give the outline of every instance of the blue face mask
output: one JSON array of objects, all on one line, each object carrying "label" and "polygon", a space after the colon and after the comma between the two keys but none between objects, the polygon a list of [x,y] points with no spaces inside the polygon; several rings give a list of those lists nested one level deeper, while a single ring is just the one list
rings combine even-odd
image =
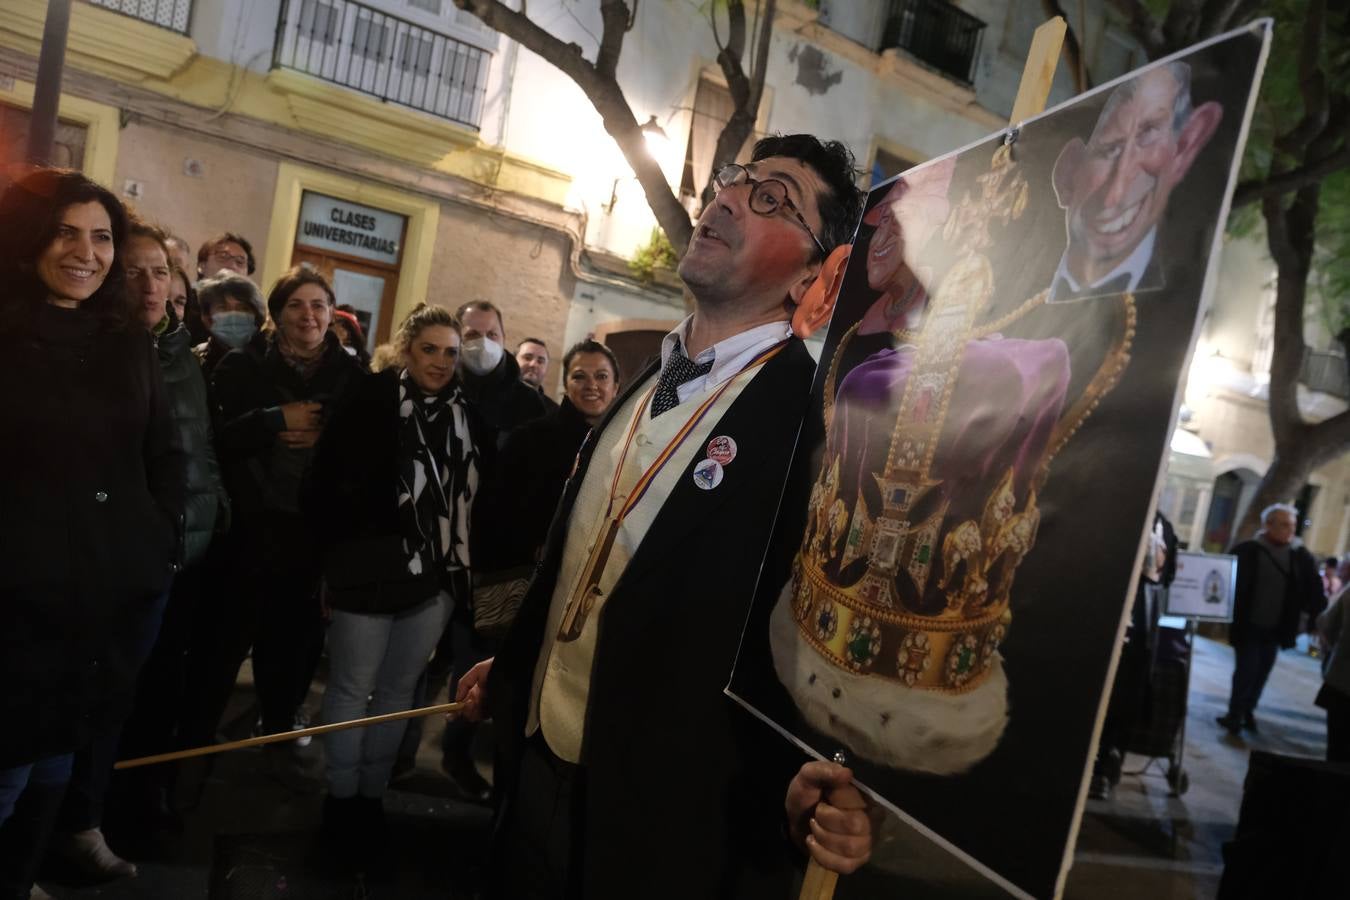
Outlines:
[{"label": "blue face mask", "polygon": [[242,311],[221,311],[211,317],[211,333],[218,339],[232,349],[239,349],[246,345],[259,330],[254,314]]}]

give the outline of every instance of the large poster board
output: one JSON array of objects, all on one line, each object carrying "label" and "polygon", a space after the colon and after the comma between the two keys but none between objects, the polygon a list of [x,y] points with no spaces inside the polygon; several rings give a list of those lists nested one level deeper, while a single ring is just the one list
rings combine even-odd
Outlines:
[{"label": "large poster board", "polygon": [[793,563],[787,584],[760,582],[728,693],[815,756],[845,750],[862,786],[926,834],[1017,896],[1055,897],[1063,887],[1111,673],[1177,408],[1178,390],[1222,231],[1269,38],[1267,20],[1131,73],[1002,133],[906,172],[871,191],[844,279],[769,552]]},{"label": "large poster board", "polygon": [[1237,565],[1236,556],[1186,551],[1178,551],[1175,579],[1167,589],[1166,614],[1204,621],[1232,622]]}]

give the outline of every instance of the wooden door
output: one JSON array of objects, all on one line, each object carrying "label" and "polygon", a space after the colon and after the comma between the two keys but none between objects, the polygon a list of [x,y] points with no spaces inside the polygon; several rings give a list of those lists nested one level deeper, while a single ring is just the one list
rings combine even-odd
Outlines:
[{"label": "wooden door", "polygon": [[309,264],[322,274],[333,287],[338,304],[348,304],[367,314],[373,327],[367,329],[367,350],[373,350],[376,344],[388,341],[392,333],[394,308],[399,276],[397,268],[376,264],[354,257],[328,251],[320,251],[297,245],[293,250],[292,265]]}]

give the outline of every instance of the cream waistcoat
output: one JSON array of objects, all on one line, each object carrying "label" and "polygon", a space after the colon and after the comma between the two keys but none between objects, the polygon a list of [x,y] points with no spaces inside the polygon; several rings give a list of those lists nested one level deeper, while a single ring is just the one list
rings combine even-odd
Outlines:
[{"label": "cream waistcoat", "polygon": [[[623,519],[599,582],[600,593],[575,641],[558,641],[558,632],[565,612],[595,546],[605,530],[611,484],[623,453],[625,439],[636,415],[642,417],[624,460],[614,503],[616,512],[624,503],[635,483],[707,398],[707,392],[700,392],[652,420],[647,399],[659,374],[654,374],[632,393],[601,434],[569,518],[567,535],[540,654],[536,663],[526,735],[541,728],[551,750],[562,759],[576,763],[580,757],[598,623],[609,596],[664,503],[695,458],[704,459],[715,428],[749,381],[762,370],[762,365],[737,377],[660,471],[637,506]],[[728,465],[726,478],[749,475],[736,471],[734,461]]]}]

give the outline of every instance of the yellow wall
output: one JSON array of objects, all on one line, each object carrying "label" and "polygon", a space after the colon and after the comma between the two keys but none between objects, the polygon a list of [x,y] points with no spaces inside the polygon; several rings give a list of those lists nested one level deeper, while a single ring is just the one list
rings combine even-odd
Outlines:
[{"label": "yellow wall", "polygon": [[[92,179],[115,191],[114,179],[118,154],[119,132],[119,109],[62,93],[58,113],[59,118],[82,125],[86,130],[83,172]],[[0,87],[0,101],[23,108],[31,109],[33,103],[34,83],[16,79],[10,88]]]},{"label": "yellow wall", "polygon": [[[355,146],[506,191],[562,205],[572,182],[571,176],[539,162],[483,144],[477,132],[432,115],[400,107],[302,73],[278,69],[264,75],[198,53],[195,43],[184,35],[85,3],[73,4],[67,62],[71,66],[121,82],[132,84],[207,110],[240,115]],[[46,0],[0,0],[0,43],[37,57],[46,9]]]}]

